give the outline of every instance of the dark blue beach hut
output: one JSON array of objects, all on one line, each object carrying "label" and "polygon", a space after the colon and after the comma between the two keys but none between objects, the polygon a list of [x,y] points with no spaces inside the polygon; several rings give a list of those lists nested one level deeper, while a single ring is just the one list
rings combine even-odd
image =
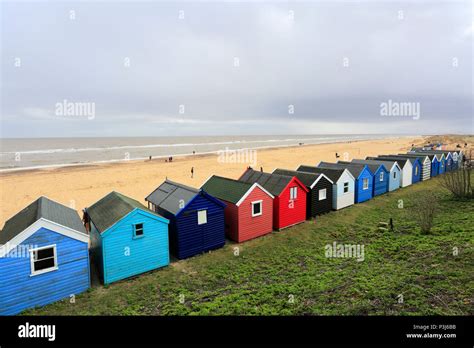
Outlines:
[{"label": "dark blue beach hut", "polygon": [[172,254],[181,259],[187,258],[204,252],[222,247],[225,243],[225,231],[224,212],[225,204],[202,190],[197,189],[167,180],[144,199],[148,202],[149,208],[170,220],[169,231],[170,249]]},{"label": "dark blue beach hut", "polygon": [[375,196],[386,193],[389,189],[389,182],[390,172],[383,164],[372,162],[369,160],[364,160],[352,159],[352,163],[366,164],[374,175],[373,192],[373,196]]},{"label": "dark blue beach hut", "polygon": [[321,168],[336,169],[345,168],[354,176],[355,180],[355,203],[360,203],[369,200],[373,197],[373,174],[367,165],[348,162],[328,163],[330,162],[320,162],[317,167]]}]

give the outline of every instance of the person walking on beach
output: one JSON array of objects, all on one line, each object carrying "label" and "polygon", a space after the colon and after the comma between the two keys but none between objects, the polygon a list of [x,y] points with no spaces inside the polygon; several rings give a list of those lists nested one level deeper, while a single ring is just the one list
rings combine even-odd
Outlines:
[{"label": "person walking on beach", "polygon": [[191,170],[191,178],[193,178],[194,171],[194,167],[192,167]]}]

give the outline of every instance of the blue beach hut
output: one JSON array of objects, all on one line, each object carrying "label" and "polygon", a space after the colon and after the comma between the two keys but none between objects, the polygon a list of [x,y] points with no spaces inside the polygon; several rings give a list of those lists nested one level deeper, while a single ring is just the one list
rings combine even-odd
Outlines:
[{"label": "blue beach hut", "polygon": [[188,258],[197,254],[222,247],[225,243],[225,233],[224,210],[226,206],[223,202],[215,198],[204,191],[193,188],[168,180],[167,180],[145,198],[150,209],[164,216],[170,220],[170,227],[169,232],[171,253],[180,259]]},{"label": "blue beach hut", "polygon": [[41,306],[78,294],[88,289],[90,285],[89,258],[89,238],[78,214],[75,210],[44,197],[40,197],[6,222],[0,234],[0,315],[15,315],[26,309]]},{"label": "blue beach hut", "polygon": [[405,166],[405,162],[408,161],[412,164],[412,184],[416,183],[420,181],[422,177],[421,175],[422,171],[422,164],[418,158],[412,157],[407,156],[407,157],[395,155],[382,155],[377,157],[381,159],[396,160],[402,168],[403,167]]},{"label": "blue beach hut", "polygon": [[366,164],[374,175],[373,192],[373,196],[375,196],[386,193],[389,189],[389,182],[390,172],[383,164],[377,163],[372,162],[368,160],[364,160],[352,159],[352,163]]},{"label": "blue beach hut", "polygon": [[438,165],[438,174],[444,174],[446,170],[446,158],[444,154],[435,154],[435,156],[437,159],[439,164]]},{"label": "blue beach hut", "polygon": [[423,154],[427,155],[430,158],[431,162],[431,177],[434,177],[440,174],[440,158],[441,156],[435,154],[423,152]]},{"label": "blue beach hut", "polygon": [[352,175],[355,179],[355,203],[360,203],[369,200],[373,197],[373,174],[367,165],[348,162],[341,162],[336,163],[320,162],[317,167],[320,168],[344,168],[348,170]]},{"label": "blue beach hut", "polygon": [[168,265],[169,259],[168,227],[169,221],[156,213],[149,210],[139,202],[117,192],[111,192],[90,207],[85,209],[84,216],[84,221],[91,237],[91,255],[97,265],[104,284],[108,284]]}]

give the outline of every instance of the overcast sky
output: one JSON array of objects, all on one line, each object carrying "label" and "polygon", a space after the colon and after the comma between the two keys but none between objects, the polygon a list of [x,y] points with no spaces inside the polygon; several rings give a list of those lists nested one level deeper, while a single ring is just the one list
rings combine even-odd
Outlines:
[{"label": "overcast sky", "polygon": [[[471,1],[411,1],[384,1],[228,2],[219,1],[151,2],[106,1],[98,2],[2,2],[1,65],[2,110],[1,137],[188,135],[321,133],[441,133],[454,132],[473,133],[473,15]],[[420,118],[381,115],[381,104],[388,101],[420,103]],[[93,116],[58,114],[57,105],[65,100],[71,103],[83,102],[95,107]]]}]

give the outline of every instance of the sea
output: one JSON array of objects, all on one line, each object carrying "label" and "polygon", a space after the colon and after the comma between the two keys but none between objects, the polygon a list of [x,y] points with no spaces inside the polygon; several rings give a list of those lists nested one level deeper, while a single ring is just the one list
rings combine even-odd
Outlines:
[{"label": "sea", "polygon": [[216,153],[227,150],[272,148],[314,144],[387,138],[395,135],[358,134],[352,135],[333,134],[335,135],[273,135],[223,136],[187,136],[147,137],[57,138],[6,138],[0,139],[0,172],[55,167],[126,161],[152,158],[164,160],[171,156],[176,157],[195,154],[195,155]]}]

